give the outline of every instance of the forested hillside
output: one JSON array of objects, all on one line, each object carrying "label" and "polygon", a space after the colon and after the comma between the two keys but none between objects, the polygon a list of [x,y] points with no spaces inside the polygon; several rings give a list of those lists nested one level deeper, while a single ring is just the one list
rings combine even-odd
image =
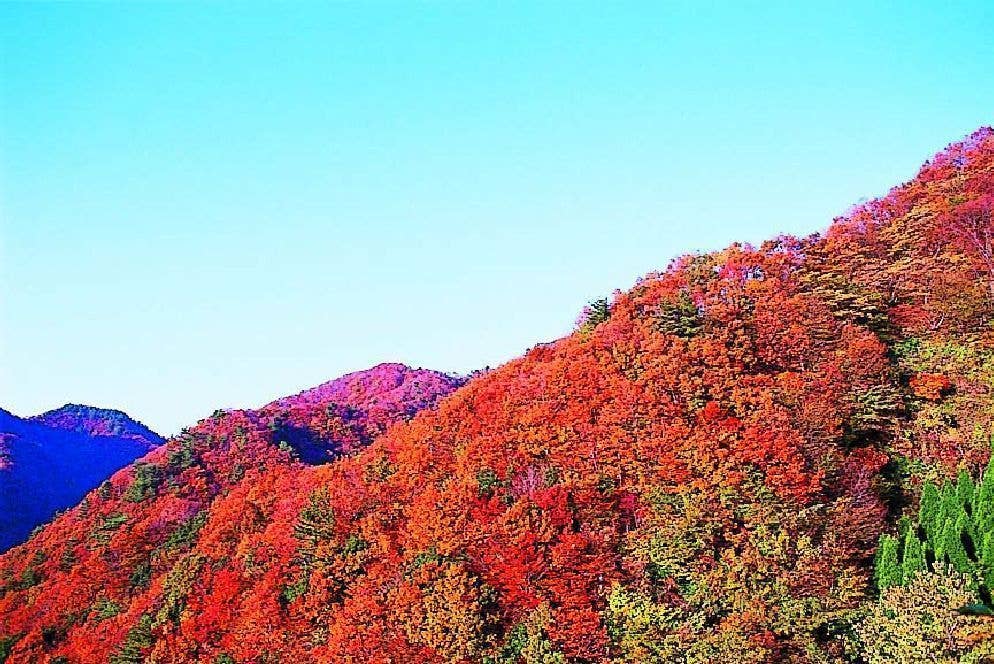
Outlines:
[{"label": "forested hillside", "polygon": [[994,572],[989,463],[994,417],[994,130],[982,129],[930,159],[913,180],[837,219],[823,234],[682,257],[628,289],[587,308],[575,332],[458,386],[434,373],[372,410],[328,388],[256,411],[219,412],[121,473],[25,544],[0,557],[0,649],[11,662],[521,662],[984,662],[994,654],[994,624],[987,585]]}]

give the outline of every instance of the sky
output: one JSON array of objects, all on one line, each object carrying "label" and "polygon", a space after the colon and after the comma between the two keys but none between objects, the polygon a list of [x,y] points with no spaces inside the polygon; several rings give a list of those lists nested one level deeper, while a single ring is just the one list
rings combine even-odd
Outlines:
[{"label": "sky", "polygon": [[251,407],[387,360],[456,373],[500,364],[533,346],[568,333],[585,302],[624,288],[681,254],[822,229],[853,204],[907,179],[933,153],[994,118],[994,2],[969,3],[468,3],[5,3],[0,6],[0,406],[24,416],[72,402],[119,408],[168,435],[222,407]]}]

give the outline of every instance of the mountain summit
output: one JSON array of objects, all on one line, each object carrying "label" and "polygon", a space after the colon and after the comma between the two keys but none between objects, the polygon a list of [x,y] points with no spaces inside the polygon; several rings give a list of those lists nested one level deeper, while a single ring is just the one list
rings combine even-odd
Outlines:
[{"label": "mountain summit", "polygon": [[92,436],[109,436],[147,442],[152,447],[164,442],[163,438],[143,424],[133,419],[122,411],[77,404],[67,404],[57,409],[53,409],[29,419],[53,428],[79,432]]},{"label": "mountain summit", "polygon": [[587,309],[574,333],[464,383],[388,364],[253,411],[219,411],[121,472],[24,544],[0,557],[0,643],[12,662],[474,662],[499,663],[630,662],[918,662],[924,652],[941,662],[989,661],[994,651],[990,601],[994,564],[994,467],[989,467],[994,405],[994,133],[987,127],[933,157],[913,180],[835,220],[825,233],[681,257],[628,290]]}]

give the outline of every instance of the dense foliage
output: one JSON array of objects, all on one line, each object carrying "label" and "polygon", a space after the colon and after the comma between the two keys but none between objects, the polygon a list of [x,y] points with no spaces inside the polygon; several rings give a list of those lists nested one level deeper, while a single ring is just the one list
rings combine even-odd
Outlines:
[{"label": "dense foliage", "polygon": [[[982,661],[994,620],[958,612],[975,595],[984,554],[967,550],[966,569],[957,567],[954,548],[935,549],[948,527],[967,533],[984,504],[974,480],[989,460],[994,381],[992,213],[994,186],[994,132],[986,128],[938,155],[910,182],[838,219],[825,234],[687,257],[584,312],[576,333],[475,378],[412,417],[410,408],[376,419],[329,390],[260,410],[218,413],[113,479],[29,541],[0,558],[0,636],[11,661],[214,662],[358,661],[381,662],[707,662]],[[915,570],[875,574],[894,545],[898,567],[922,550],[925,563]],[[974,497],[943,500],[948,480]],[[935,493],[941,502],[906,533]]]}]

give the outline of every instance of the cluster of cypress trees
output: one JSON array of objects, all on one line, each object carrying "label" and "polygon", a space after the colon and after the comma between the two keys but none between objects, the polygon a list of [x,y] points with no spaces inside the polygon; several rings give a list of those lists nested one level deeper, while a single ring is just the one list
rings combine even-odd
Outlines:
[{"label": "cluster of cypress trees", "polygon": [[874,578],[879,589],[906,584],[921,570],[940,572],[950,569],[970,577],[978,584],[982,596],[989,597],[989,590],[994,587],[994,457],[976,484],[965,470],[959,473],[956,482],[944,481],[940,487],[929,481],[923,485],[917,521],[906,517],[899,522],[897,536],[885,534],[881,538],[877,553]]}]

